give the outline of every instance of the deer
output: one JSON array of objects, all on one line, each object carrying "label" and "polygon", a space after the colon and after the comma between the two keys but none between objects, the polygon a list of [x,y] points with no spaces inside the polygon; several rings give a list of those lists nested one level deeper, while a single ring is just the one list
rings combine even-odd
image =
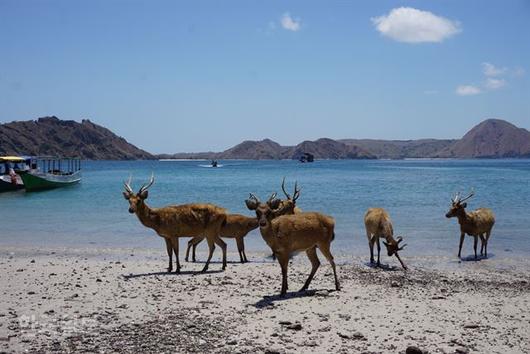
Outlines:
[{"label": "deer", "polygon": [[485,256],[487,259],[487,248],[490,235],[495,222],[495,216],[492,210],[488,208],[480,208],[470,212],[466,212],[465,208],[467,207],[466,201],[474,196],[474,192],[473,189],[467,197],[462,198],[459,192],[451,199],[451,206],[449,210],[446,214],[447,219],[448,218],[456,217],[460,226],[460,231],[461,233],[459,246],[458,257],[461,258],[461,252],[464,240],[466,234],[470,236],[474,237],[474,251],[475,261],[477,258],[477,246],[479,236],[481,241],[481,249],[480,254]]},{"label": "deer", "polygon": [[136,194],[131,187],[131,177],[124,184],[125,190],[123,193],[124,198],[129,202],[129,213],[135,214],[143,225],[154,230],[160,236],[165,240],[167,253],[169,258],[169,265],[167,271],[171,272],[173,268],[172,255],[174,252],[176,259],[176,273],[179,273],[181,268],[179,260],[179,238],[184,237],[203,236],[208,240],[209,252],[208,258],[201,272],[206,272],[209,266],[216,244],[221,247],[223,256],[223,262],[222,269],[226,270],[226,243],[219,238],[221,226],[226,222],[226,210],[213,204],[192,204],[172,205],[160,208],[150,208],[145,201],[148,196],[148,190],[155,182],[153,173],[148,183],[141,186]]},{"label": "deer", "polygon": [[[223,238],[232,238],[236,240],[236,242],[241,263],[246,263],[248,260],[245,253],[244,238],[248,233],[258,227],[258,220],[254,217],[249,217],[238,214],[227,214],[226,223],[221,227],[220,236]],[[197,236],[188,241],[185,260],[188,261],[190,248],[192,248],[192,261],[196,262],[196,247],[204,238],[204,236]]]},{"label": "deer", "polygon": [[330,250],[331,243],[334,239],[334,229],[335,223],[332,217],[316,212],[310,212],[287,215],[282,215],[284,211],[281,206],[281,200],[275,199],[268,203],[262,203],[255,195],[250,194],[250,198],[244,201],[249,210],[255,211],[258,220],[261,235],[276,256],[281,267],[282,277],[282,282],[280,296],[285,297],[288,288],[287,277],[289,259],[290,255],[301,251],[305,251],[312,265],[310,274],[300,291],[307,290],[320,264],[316,250],[319,249],[329,262],[333,270],[336,291],[341,289],[337,275],[335,262]]},{"label": "deer", "polygon": [[377,244],[377,266],[380,267],[380,238],[383,237],[387,241],[383,241],[383,243],[387,249],[387,253],[389,257],[395,255],[401,264],[404,270],[408,269],[400,257],[398,251],[403,250],[406,244],[399,246],[403,239],[401,236],[394,238],[393,231],[393,225],[388,213],[382,208],[369,208],[366,213],[364,219],[365,227],[370,249],[370,263],[374,264],[374,244]]}]

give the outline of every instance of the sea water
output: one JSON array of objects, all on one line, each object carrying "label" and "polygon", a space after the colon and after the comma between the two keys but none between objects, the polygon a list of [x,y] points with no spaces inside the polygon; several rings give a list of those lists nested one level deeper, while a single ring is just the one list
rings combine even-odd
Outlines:
[{"label": "sea water", "polygon": [[[123,197],[123,181],[132,176],[132,186],[136,191],[154,173],[155,183],[149,190],[148,204],[153,207],[194,202],[210,202],[226,208],[231,212],[252,216],[253,212],[247,210],[244,201],[252,192],[264,201],[274,191],[282,198],[281,179],[286,176],[286,189],[292,194],[295,180],[302,189],[297,205],[305,211],[318,211],[334,217],[336,221],[334,253],[369,256],[363,217],[369,207],[383,207],[388,211],[393,221],[395,235],[402,235],[408,247],[401,254],[419,257],[445,256],[455,260],[460,236],[457,220],[445,218],[452,197],[457,190],[464,194],[474,188],[475,196],[468,201],[468,208],[489,207],[495,212],[496,220],[488,248],[491,257],[500,259],[519,258],[524,260],[530,253],[530,160],[402,160],[398,161],[368,160],[325,160],[302,164],[296,161],[238,161],[223,160],[221,168],[211,168],[203,161],[88,161],[83,164],[83,181],[77,186],[40,192],[27,193],[23,191],[0,194],[0,246],[140,248],[159,248],[165,252],[164,242],[153,231],[142,226],[136,216],[128,213],[128,203]],[[246,237],[246,249],[253,251],[266,251],[267,247],[257,229]],[[472,238],[466,236],[463,255],[472,255]],[[231,250],[236,247],[228,241]]]}]

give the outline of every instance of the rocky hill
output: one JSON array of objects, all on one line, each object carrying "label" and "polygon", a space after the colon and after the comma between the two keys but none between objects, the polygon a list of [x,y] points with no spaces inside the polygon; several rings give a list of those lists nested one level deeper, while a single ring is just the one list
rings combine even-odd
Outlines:
[{"label": "rocky hill", "polygon": [[360,147],[370,152],[379,158],[384,159],[422,158],[432,158],[437,157],[440,151],[454,144],[458,140],[444,139],[430,139],[408,140],[386,140],[364,139],[344,139],[340,141],[346,144]]},{"label": "rocky hill", "polygon": [[472,129],[459,140],[439,152],[436,157],[476,158],[491,158],[530,157],[530,133],[527,129],[519,128],[507,121],[496,119],[488,119],[479,124]]},{"label": "rocky hill", "polygon": [[60,120],[56,116],[40,118],[36,120],[11,122],[0,125],[0,155],[42,155],[68,157],[79,157],[85,159],[102,160],[100,159],[113,160],[146,159],[154,158],[151,154],[136,147],[107,129],[93,123],[88,120],[84,120],[80,123],[70,120]]}]

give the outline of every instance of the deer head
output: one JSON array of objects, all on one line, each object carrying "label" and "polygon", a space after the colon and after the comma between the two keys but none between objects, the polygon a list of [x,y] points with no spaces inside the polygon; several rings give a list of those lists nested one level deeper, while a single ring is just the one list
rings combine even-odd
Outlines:
[{"label": "deer head", "polygon": [[129,177],[128,181],[124,183],[125,190],[123,193],[125,199],[129,201],[130,206],[129,207],[129,212],[132,214],[137,211],[139,206],[143,204],[145,199],[147,199],[148,195],[148,189],[154,182],[154,175],[153,173],[148,183],[143,185],[136,194],[133,191],[131,184],[132,177]]},{"label": "deer head", "polygon": [[406,245],[406,244],[400,246],[400,241],[401,243],[404,239],[400,236],[395,239],[388,242],[384,241],[383,242],[383,243],[387,249],[388,256],[392,256],[398,252],[399,251],[403,250]]},{"label": "deer head", "polygon": [[285,187],[285,176],[282,181],[282,183],[281,188],[287,199],[281,201],[281,209],[284,210],[285,215],[286,214],[294,214],[294,211],[296,206],[296,202],[300,195],[301,189],[299,189],[296,181],[295,183],[293,195],[292,197],[286,192]]},{"label": "deer head", "polygon": [[470,194],[466,197],[462,198],[459,192],[452,198],[451,202],[451,206],[449,210],[446,214],[447,219],[448,218],[455,217],[459,215],[462,215],[462,213],[465,213],[465,208],[467,207],[467,203],[465,201],[469,199],[474,196],[474,191],[472,190]]},{"label": "deer head", "polygon": [[260,227],[266,227],[272,219],[277,216],[282,215],[281,200],[276,198],[276,193],[272,193],[267,202],[263,203],[253,194],[251,192],[249,199],[245,200],[246,205],[249,210],[255,211]]},{"label": "deer head", "polygon": [[395,255],[398,259],[404,269],[406,270],[407,268],[403,261],[401,259],[398,252],[399,251],[403,250],[406,245],[407,244],[404,244],[400,246],[400,244],[403,240],[404,239],[400,236],[394,240],[388,241],[390,242],[383,241],[383,243],[387,249],[387,253],[389,257]]}]

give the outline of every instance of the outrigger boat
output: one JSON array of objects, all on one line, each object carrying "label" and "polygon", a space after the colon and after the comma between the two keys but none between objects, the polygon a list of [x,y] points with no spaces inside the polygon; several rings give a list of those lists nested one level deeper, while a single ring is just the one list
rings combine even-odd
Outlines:
[{"label": "outrigger boat", "polygon": [[38,158],[32,158],[30,169],[20,173],[26,191],[33,191],[51,189],[69,186],[79,183],[81,180],[81,159],[41,157]]},{"label": "outrigger boat", "polygon": [[20,174],[29,168],[30,159],[22,157],[14,156],[2,156],[0,159],[0,192],[14,191],[24,189],[24,184],[21,178]]}]

